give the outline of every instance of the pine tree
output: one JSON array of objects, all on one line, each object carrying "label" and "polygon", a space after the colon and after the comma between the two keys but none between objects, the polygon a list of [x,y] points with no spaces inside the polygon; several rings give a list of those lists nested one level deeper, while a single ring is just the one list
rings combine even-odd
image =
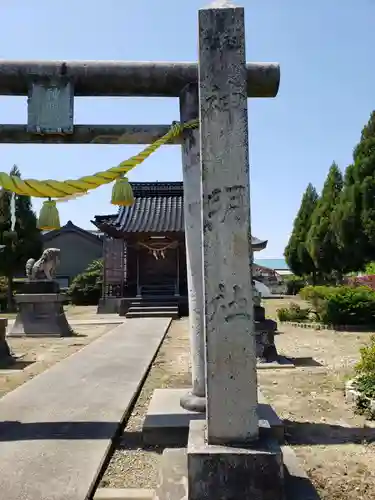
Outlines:
[{"label": "pine tree", "polygon": [[[37,219],[35,213],[33,212],[30,197],[15,195],[15,210],[16,220],[14,230],[12,233],[11,208],[11,193],[3,190],[2,189],[0,199],[0,244],[5,245],[0,254],[0,274],[8,278],[8,307],[12,308],[13,286],[13,278],[18,273],[24,273],[25,262],[31,257],[38,258],[42,251],[42,243],[40,231],[37,228]],[[21,176],[18,167],[14,166],[11,171],[11,175]]]},{"label": "pine tree", "polygon": [[373,260],[375,253],[375,112],[372,112],[368,124],[363,128],[360,141],[354,150],[353,157],[354,162],[346,170],[343,190],[334,217],[334,225],[337,236],[345,255],[346,271],[357,271],[363,269],[367,263]]},{"label": "pine tree", "polygon": [[329,276],[334,272],[340,276],[343,264],[339,247],[333,225],[332,216],[337,204],[343,188],[343,179],[342,174],[335,162],[331,166],[324,184],[321,196],[318,202],[311,219],[311,226],[307,236],[307,247],[319,274]]},{"label": "pine tree", "polygon": [[[40,230],[37,227],[37,217],[32,208],[31,198],[28,196],[16,196],[16,221],[15,230],[17,233],[18,238],[17,251],[17,259],[23,267],[28,258],[39,258],[42,251],[42,243]],[[13,175],[21,176],[20,172],[16,166],[13,166],[14,171]]]},{"label": "pine tree", "polygon": [[294,221],[293,229],[288,243],[285,249],[284,254],[287,263],[292,272],[298,276],[310,276],[315,283],[316,275],[316,268],[307,247],[307,238],[311,223],[311,219],[319,198],[316,190],[312,184],[309,184],[302,198],[300,208]]}]

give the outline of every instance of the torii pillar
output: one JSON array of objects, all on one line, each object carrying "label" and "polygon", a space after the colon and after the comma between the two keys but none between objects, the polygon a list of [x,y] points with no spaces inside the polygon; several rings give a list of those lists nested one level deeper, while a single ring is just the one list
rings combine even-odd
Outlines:
[{"label": "torii pillar", "polygon": [[[189,327],[192,381],[192,389],[181,397],[181,406],[186,410],[198,412],[204,412],[206,407],[205,352],[205,343],[204,336],[203,287],[202,232],[202,179],[200,149],[200,130],[198,129],[186,130],[183,135],[182,150],[182,160],[184,191],[184,205],[186,248],[188,290],[189,294]],[[245,85],[248,97],[257,97],[270,98],[277,96],[280,79],[279,66],[275,72],[276,64],[258,64],[257,69],[258,75],[253,74],[257,84],[253,85],[244,67],[244,74],[248,76]],[[199,93],[203,90],[198,88],[197,84],[193,83],[186,86],[180,95],[180,119],[182,123],[199,117]],[[250,252],[249,254],[249,269],[250,267]],[[217,105],[212,101],[212,106]]]},{"label": "torii pillar", "polygon": [[199,11],[199,87],[201,150],[204,325],[206,361],[207,408],[205,420],[191,420],[190,424],[187,455],[188,471],[188,500],[232,500],[246,498],[257,500],[284,500],[283,460],[281,448],[258,415],[255,333],[252,280],[250,262],[251,257],[250,198],[247,94],[244,9],[222,2]]}]

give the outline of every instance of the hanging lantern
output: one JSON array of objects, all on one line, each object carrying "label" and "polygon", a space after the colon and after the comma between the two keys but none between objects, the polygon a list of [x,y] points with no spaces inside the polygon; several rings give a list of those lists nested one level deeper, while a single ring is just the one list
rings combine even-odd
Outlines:
[{"label": "hanging lantern", "polygon": [[41,209],[38,220],[38,228],[41,230],[51,230],[60,229],[60,222],[59,213],[56,205],[56,201],[49,199],[44,202]]},{"label": "hanging lantern", "polygon": [[124,176],[117,179],[113,185],[111,203],[118,206],[130,206],[134,204],[134,197],[132,189],[127,177]]}]

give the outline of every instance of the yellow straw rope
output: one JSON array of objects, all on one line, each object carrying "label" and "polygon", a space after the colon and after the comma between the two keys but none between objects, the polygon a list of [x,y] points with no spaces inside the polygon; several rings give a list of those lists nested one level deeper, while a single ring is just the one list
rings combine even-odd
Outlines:
[{"label": "yellow straw rope", "polygon": [[199,124],[199,120],[193,120],[182,124],[177,122],[173,123],[170,130],[163,136],[147,147],[138,154],[122,162],[116,167],[74,180],[69,179],[65,181],[49,180],[22,179],[16,176],[12,176],[0,171],[0,186],[6,190],[21,195],[43,198],[63,198],[78,194],[83,194],[89,190],[93,190],[102,185],[111,183],[121,176],[126,174],[135,167],[141,163],[160,147],[168,142],[175,137],[181,134],[184,130],[196,128]]}]

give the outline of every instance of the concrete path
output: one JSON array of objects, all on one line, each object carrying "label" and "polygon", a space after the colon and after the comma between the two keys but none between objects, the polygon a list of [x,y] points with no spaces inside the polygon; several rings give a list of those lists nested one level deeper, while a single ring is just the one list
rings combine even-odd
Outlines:
[{"label": "concrete path", "polygon": [[86,500],[96,480],[113,438],[125,416],[139,386],[157,352],[171,321],[167,318],[130,319],[100,338],[0,399],[0,498],[5,500]]}]

